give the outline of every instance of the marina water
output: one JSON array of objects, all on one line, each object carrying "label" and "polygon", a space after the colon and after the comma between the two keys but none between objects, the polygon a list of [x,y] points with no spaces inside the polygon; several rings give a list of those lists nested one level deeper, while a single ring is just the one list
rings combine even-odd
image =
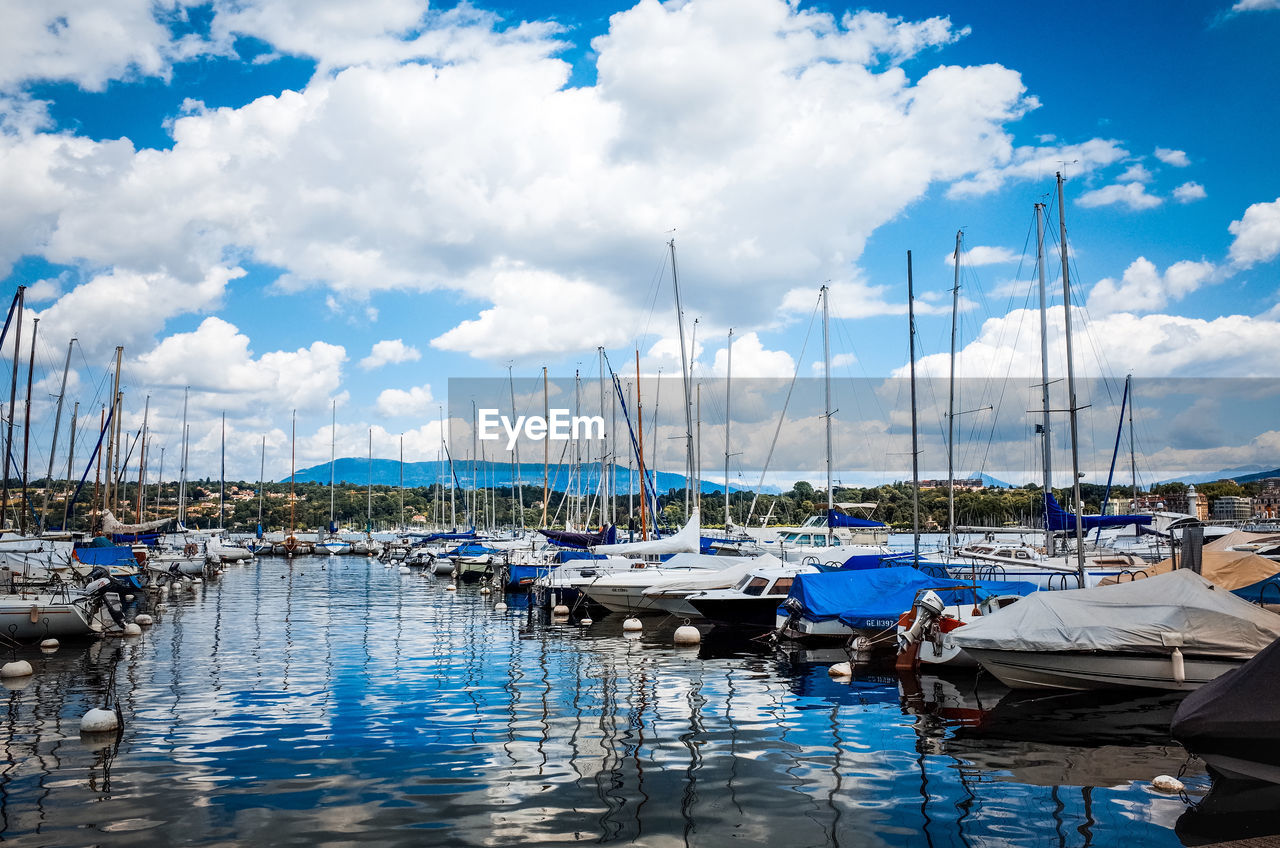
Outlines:
[{"label": "marina water", "polygon": [[[175,596],[143,637],[19,653],[36,667],[34,678],[9,685],[0,733],[0,832],[12,845],[526,845],[530,844],[747,845],[1175,845],[1184,800],[1152,791],[1151,777],[1181,772],[1192,796],[1209,788],[1203,767],[1169,739],[1170,696],[1016,698],[989,678],[897,677],[889,667],[838,683],[826,671],[842,652],[803,652],[712,631],[696,649],[670,646],[677,621],[649,619],[639,639],[623,635],[620,615],[605,616],[587,627],[553,623],[524,596],[508,596],[509,610],[496,613],[494,596],[357,557],[263,558]],[[79,735],[79,717],[109,696],[118,697],[126,726],[118,740],[85,743]]]}]

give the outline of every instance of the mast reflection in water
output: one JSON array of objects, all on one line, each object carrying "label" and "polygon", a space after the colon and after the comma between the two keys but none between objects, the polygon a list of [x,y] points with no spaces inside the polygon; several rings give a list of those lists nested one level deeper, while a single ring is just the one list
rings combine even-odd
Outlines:
[{"label": "mast reflection in water", "polygon": [[[1086,699],[1019,699],[984,678],[899,678],[881,673],[841,683],[827,677],[828,655],[774,649],[714,633],[696,650],[669,647],[676,622],[652,622],[639,640],[622,635],[620,616],[607,616],[588,627],[551,624],[520,595],[501,613],[471,585],[446,593],[445,582],[357,557],[301,557],[291,561],[264,557],[175,597],[143,638],[22,653],[37,668],[35,677],[0,693],[8,701],[0,731],[0,823],[5,841],[18,845],[337,845],[358,840],[383,845],[643,844],[648,845],[1178,845],[1174,826],[1187,807],[1177,798],[1152,794],[1145,781],[1182,769],[1186,756],[1167,736],[1167,697],[1101,702]],[[111,697],[112,674],[126,724],[118,738],[84,742],[77,733],[80,715]],[[1193,794],[1206,792],[1209,782],[1195,763],[1182,774]]]}]

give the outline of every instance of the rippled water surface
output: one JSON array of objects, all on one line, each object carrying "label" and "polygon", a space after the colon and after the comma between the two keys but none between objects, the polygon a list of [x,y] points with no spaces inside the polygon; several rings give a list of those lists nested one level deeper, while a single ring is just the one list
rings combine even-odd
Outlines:
[{"label": "rippled water surface", "polygon": [[[23,654],[37,669],[27,686],[9,689],[0,732],[0,831],[14,845],[504,845],[586,843],[664,845],[1179,845],[1174,825],[1188,808],[1180,798],[1155,794],[1146,783],[1158,773],[1178,774],[1187,757],[1166,735],[1175,701],[1166,697],[1017,699],[987,678],[899,678],[890,669],[841,684],[827,677],[831,654],[790,652],[712,632],[698,649],[670,648],[675,622],[648,621],[640,640],[624,638],[619,616],[605,616],[589,627],[554,625],[517,595],[502,614],[472,585],[448,593],[445,582],[358,558],[263,559],[231,570],[172,601],[143,637]],[[119,742],[80,739],[79,718],[112,691],[119,697],[126,723]],[[1204,793],[1209,782],[1196,761],[1183,775],[1193,796]]]}]

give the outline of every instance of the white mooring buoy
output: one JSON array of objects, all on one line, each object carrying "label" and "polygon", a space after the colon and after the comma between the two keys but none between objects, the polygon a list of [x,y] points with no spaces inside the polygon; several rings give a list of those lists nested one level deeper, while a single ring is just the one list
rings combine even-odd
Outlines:
[{"label": "white mooring buoy", "polygon": [[447,592],[456,592],[457,588],[454,584],[449,584],[445,586]]},{"label": "white mooring buoy", "polygon": [[398,570],[398,573],[402,574],[406,574],[410,573],[411,569],[407,566],[401,565]]},{"label": "white mooring buoy", "polygon": [[141,626],[150,626],[154,623],[151,615],[143,613],[135,616],[135,623]]},{"label": "white mooring buoy", "polygon": [[19,660],[6,663],[0,668],[0,678],[10,679],[15,678],[27,677],[33,675],[33,669],[30,663],[25,660]]},{"label": "white mooring buoy", "polygon": [[106,709],[95,708],[88,711],[82,718],[80,728],[81,733],[103,733],[117,730],[119,726],[119,720],[115,711]]},{"label": "white mooring buoy", "polygon": [[1157,790],[1161,792],[1174,794],[1183,792],[1185,788],[1183,782],[1173,776],[1165,775],[1159,775],[1153,779],[1152,786]]},{"label": "white mooring buoy", "polygon": [[592,619],[588,617],[583,617],[579,622],[579,626],[590,626],[594,623]]},{"label": "white mooring buoy", "polygon": [[142,628],[137,623],[131,622],[126,624],[123,630],[123,635],[126,637],[134,637],[142,635]]},{"label": "white mooring buoy", "polygon": [[494,606],[494,610],[500,612],[508,610],[508,605],[502,601],[498,601]]},{"label": "white mooring buoy", "polygon": [[491,594],[490,588],[486,586],[482,586],[479,590],[479,595],[486,596]]},{"label": "white mooring buoy", "polygon": [[696,645],[700,642],[701,636],[700,631],[695,627],[686,624],[681,626],[676,629],[673,637],[673,644],[678,645]]},{"label": "white mooring buoy", "polygon": [[829,667],[828,672],[829,676],[835,678],[847,678],[852,677],[852,668],[851,663],[846,662],[842,663],[836,663]]},{"label": "white mooring buoy", "polygon": [[42,651],[51,653],[55,651],[61,646],[57,639],[51,638],[42,641],[40,645]]},{"label": "white mooring buoy", "polygon": [[135,596],[132,594],[126,594],[124,597],[124,601],[129,602],[135,600]]},{"label": "white mooring buoy", "polygon": [[643,628],[643,624],[639,618],[632,616],[624,620],[622,626],[624,632],[640,632]]},{"label": "white mooring buoy", "polygon": [[568,606],[564,604],[557,604],[552,611],[552,615],[555,617],[566,617],[570,615],[570,610]]}]

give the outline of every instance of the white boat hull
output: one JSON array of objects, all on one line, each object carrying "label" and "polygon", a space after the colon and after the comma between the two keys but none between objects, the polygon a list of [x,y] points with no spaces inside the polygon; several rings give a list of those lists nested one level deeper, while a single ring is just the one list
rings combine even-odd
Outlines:
[{"label": "white boat hull", "polygon": [[42,640],[46,638],[70,638],[89,635],[93,630],[82,606],[66,602],[51,602],[47,599],[14,599],[0,602],[0,632],[22,641]]},{"label": "white boat hull", "polygon": [[1121,688],[1139,688],[1181,691],[1190,691],[1241,665],[1244,661],[1209,657],[1184,656],[1182,681],[1175,678],[1174,664],[1168,654],[1015,651],[968,647],[966,651],[989,672],[1012,689],[1063,689],[1080,691]]}]

